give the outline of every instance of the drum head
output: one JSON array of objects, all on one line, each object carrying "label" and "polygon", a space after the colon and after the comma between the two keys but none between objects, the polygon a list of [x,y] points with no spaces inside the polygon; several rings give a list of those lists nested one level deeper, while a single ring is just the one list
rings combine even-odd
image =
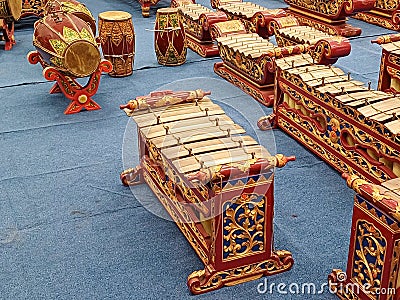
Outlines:
[{"label": "drum head", "polygon": [[65,65],[69,72],[74,75],[80,77],[84,77],[89,75],[93,73],[97,68],[101,60],[100,53],[97,47],[91,43],[87,41],[76,41],[67,48],[65,52]]},{"label": "drum head", "polygon": [[103,12],[98,15],[99,19],[105,20],[108,21],[120,21],[130,19],[132,18],[131,14],[127,12],[123,11],[105,11],[107,12]]},{"label": "drum head", "polygon": [[17,20],[20,18],[22,10],[22,2],[24,1],[18,0],[9,0],[8,3],[9,7],[11,11],[12,17],[15,19],[13,20]]}]

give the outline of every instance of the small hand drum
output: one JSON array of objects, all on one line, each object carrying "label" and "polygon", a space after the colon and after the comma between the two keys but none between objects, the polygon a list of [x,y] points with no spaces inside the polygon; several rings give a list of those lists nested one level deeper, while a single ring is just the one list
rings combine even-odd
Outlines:
[{"label": "small hand drum", "polygon": [[154,40],[155,44],[155,51],[157,58],[159,64],[163,65],[174,66],[183,64],[186,60],[186,56],[187,50],[186,46],[185,33],[182,21],[178,13],[178,8],[162,8],[157,10],[155,25],[155,36]]},{"label": "small hand drum", "polygon": [[99,36],[104,58],[110,61],[113,65],[113,69],[109,74],[110,76],[119,77],[128,76],[133,73],[133,69],[135,50],[135,38],[134,27],[132,21],[132,17],[129,13],[122,11],[107,11],[99,14]]}]

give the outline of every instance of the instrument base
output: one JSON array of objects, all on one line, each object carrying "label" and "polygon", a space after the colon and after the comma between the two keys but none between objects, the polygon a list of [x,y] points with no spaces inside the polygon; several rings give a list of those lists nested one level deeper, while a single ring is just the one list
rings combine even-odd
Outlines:
[{"label": "instrument base", "polygon": [[[384,16],[380,14],[379,14],[373,10],[370,11],[361,13],[358,13],[352,17],[359,20],[379,26],[392,30],[399,31],[400,29],[400,11],[398,10],[397,9],[394,13],[393,11],[393,17],[391,16]],[[396,19],[396,22],[392,21]]]},{"label": "instrument base", "polygon": [[0,40],[6,41],[5,42],[5,44],[4,49],[7,51],[11,50],[12,48],[16,43],[14,36],[14,22],[7,23],[5,19],[1,19],[0,22],[2,23],[1,28],[1,30],[2,36],[0,36]]},{"label": "instrument base", "polygon": [[220,76],[233,84],[251,96],[259,102],[264,105],[268,107],[272,107],[274,100],[274,86],[269,87],[262,87],[258,86],[254,83],[244,79],[244,78],[231,70],[222,62],[214,63],[214,72]]},{"label": "instrument base", "polygon": [[217,45],[216,45],[212,42],[206,43],[202,43],[198,41],[198,40],[186,33],[186,39],[187,45],[189,48],[203,57],[209,57],[218,56],[219,54],[219,50]]},{"label": "instrument base", "polygon": [[33,51],[28,54],[28,61],[32,64],[40,63],[44,69],[43,70],[43,75],[47,80],[56,82],[49,92],[50,94],[59,93],[63,93],[65,97],[71,100],[70,104],[64,112],[64,114],[72,114],[80,112],[83,108],[87,110],[97,110],[101,108],[91,97],[97,92],[99,85],[102,72],[108,73],[112,70],[112,66],[110,62],[106,60],[101,61],[96,71],[91,74],[87,83],[85,86],[80,85],[73,77],[66,75],[53,67],[46,66],[38,51]]},{"label": "instrument base", "polygon": [[[271,247],[272,236],[272,232],[266,234],[268,239],[266,251],[258,255],[245,255],[235,260],[225,262],[221,261],[220,253],[222,253],[224,240],[224,235],[220,228],[217,224],[222,224],[224,213],[214,216],[212,222],[213,234],[209,235],[206,232],[200,220],[192,210],[194,203],[188,205],[188,202],[177,199],[175,194],[162,179],[154,166],[146,160],[142,160],[141,167],[142,167],[141,174],[143,179],[147,184],[164,207],[193,248],[205,266],[203,270],[195,271],[188,276],[187,283],[190,290],[193,294],[200,294],[221,288],[224,286],[230,286],[257,279],[263,276],[268,276],[287,271],[293,266],[294,261],[290,252],[284,250],[280,251],[268,251],[267,248]],[[265,186],[260,186],[261,189],[265,192]],[[222,196],[223,201],[230,201]],[[199,207],[205,204],[199,202]],[[210,242],[215,246],[210,246]],[[273,192],[270,189],[268,193]],[[213,240],[213,235],[216,240]]]},{"label": "instrument base", "polygon": [[319,16],[312,17],[293,11],[290,8],[287,10],[288,14],[292,15],[298,19],[300,25],[307,25],[315,28],[325,32],[332,35],[338,35],[346,37],[350,37],[359,36],[361,33],[361,28],[355,27],[351,25],[346,23],[346,19],[341,20],[339,21],[335,21],[331,23],[327,19],[326,21],[322,18],[317,17]]},{"label": "instrument base", "polygon": [[278,251],[274,251],[269,259],[264,260],[264,261],[227,270],[216,271],[211,265],[206,265],[203,270],[195,271],[189,275],[187,283],[190,290],[193,294],[199,294],[218,289],[224,286],[229,286],[258,279],[264,276],[268,276],[280,273],[289,270],[293,265],[294,261],[290,252],[283,250]]}]

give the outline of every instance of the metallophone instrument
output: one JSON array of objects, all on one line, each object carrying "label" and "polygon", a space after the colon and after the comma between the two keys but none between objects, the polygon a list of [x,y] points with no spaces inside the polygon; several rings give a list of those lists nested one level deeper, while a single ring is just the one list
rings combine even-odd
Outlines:
[{"label": "metallophone instrument", "polygon": [[270,275],[285,271],[292,267],[293,260],[290,252],[273,250],[273,166],[282,167],[294,158],[281,155],[272,156],[252,138],[245,134],[245,130],[230,119],[218,105],[214,103],[206,96],[211,93],[198,90],[178,92],[164,91],[137,98],[120,107],[136,122],[138,130],[140,166],[121,172],[121,180],[126,186],[146,182],[153,191],[205,265],[203,270],[193,272],[188,278],[188,287],[192,293],[197,294],[259,278],[264,275]]},{"label": "metallophone instrument", "polygon": [[352,79],[350,74],[346,74],[340,69],[336,67],[314,64],[312,58],[309,54],[302,54],[275,60],[277,68],[275,94],[274,111],[272,115],[260,119],[258,124],[261,129],[268,129],[269,125],[280,128],[342,173],[355,174],[374,183],[378,183],[398,177],[400,173],[400,107],[400,98],[390,93],[372,90],[361,82]]},{"label": "metallophone instrument", "polygon": [[378,90],[386,91],[394,93],[400,93],[400,34],[395,34],[391,35],[387,35],[379,37],[375,40],[371,41],[380,45],[382,49],[382,54],[381,59],[379,76],[378,85]]},{"label": "metallophone instrument", "polygon": [[357,194],[354,198],[354,202],[348,259],[346,272],[335,268],[328,278],[330,288],[340,299],[383,300],[399,300],[400,286],[399,266],[400,250],[400,178],[395,178],[384,182],[380,185],[373,184],[358,177],[345,175],[349,187],[355,190]]},{"label": "metallophone instrument", "polygon": [[216,12],[199,4],[184,4],[178,8],[184,24],[185,26],[186,41],[188,47],[203,57],[217,56],[219,52],[216,44],[215,44],[211,35],[211,25],[218,22],[223,22],[229,20],[224,12]]},{"label": "metallophone instrument", "polygon": [[294,16],[287,16],[285,17],[275,18],[270,21],[268,27],[271,35],[274,35],[277,45],[281,47],[298,45],[299,44],[305,44],[309,46],[309,51],[314,60],[315,63],[320,64],[332,64],[336,62],[339,57],[343,57],[349,55],[351,51],[351,45],[348,38],[337,35],[333,35],[307,25],[300,25],[299,21]]},{"label": "metallophone instrument", "polygon": [[357,36],[361,34],[361,29],[352,26],[346,23],[347,17],[359,12],[370,10],[374,7],[375,0],[317,0],[313,1],[307,0],[284,0],[289,6],[288,11],[287,9],[288,14],[295,16],[299,21],[301,25],[309,25],[333,35],[339,35],[347,37]]},{"label": "metallophone instrument", "polygon": [[217,23],[212,25],[212,35],[217,37],[217,43],[220,55],[223,62],[219,62],[214,65],[214,70],[217,74],[240,88],[261,103],[267,106],[272,106],[274,97],[275,60],[282,57],[305,52],[310,52],[314,62],[320,64],[329,64],[337,61],[339,57],[349,55],[351,46],[347,38],[336,36],[331,36],[307,26],[288,26],[288,24],[297,24],[293,17],[284,17],[270,20],[269,32],[277,34],[276,39],[278,42],[278,48],[267,40],[262,38],[257,33],[241,33],[246,31],[240,20],[230,20],[237,26],[232,25],[226,26],[228,22]]},{"label": "metallophone instrument", "polygon": [[247,32],[258,33],[261,37],[266,38],[270,36],[270,32],[268,29],[269,22],[274,18],[286,16],[285,10],[281,9],[269,9],[265,7],[249,2],[231,2],[223,3],[223,2],[216,6],[218,11],[224,12],[227,16],[229,20],[238,20],[242,21],[245,27]]},{"label": "metallophone instrument", "polygon": [[[61,11],[53,11],[48,15],[34,23],[33,45],[37,49],[28,54],[28,61],[32,64],[40,63],[43,68],[43,75],[48,80],[56,82],[50,91],[51,94],[56,93],[63,93],[71,102],[64,113],[69,114],[78,113],[84,108],[87,110],[96,110],[101,108],[91,97],[97,92],[99,85],[102,72],[109,72],[113,69],[110,62],[101,58],[97,43],[89,24],[77,16]],[[75,78],[89,77],[89,80],[84,87]]]},{"label": "metallophone instrument", "polygon": [[0,0],[0,41],[5,41],[4,50],[11,50],[13,46],[16,42],[14,36],[14,21],[18,20],[21,16],[22,4],[21,0]]},{"label": "metallophone instrument", "polygon": [[[286,47],[277,47],[267,40],[262,38],[257,33],[244,33],[240,34],[226,34],[226,36],[218,37],[217,40],[219,51],[222,62],[218,62],[214,64],[214,72],[231,83],[238,87],[264,105],[269,106],[273,105],[274,89],[275,67],[275,59],[285,55],[290,55],[294,53],[306,52],[308,50],[306,46],[302,45]],[[212,25],[220,31],[221,26],[225,25],[225,22]],[[242,24],[237,19],[229,22],[237,22],[237,24]]]},{"label": "metallophone instrument", "polygon": [[357,13],[352,17],[369,23],[370,23],[387,28],[392,30],[396,30],[396,31],[400,30],[400,1],[398,0],[389,1],[385,0],[376,0],[374,8],[368,11]]}]

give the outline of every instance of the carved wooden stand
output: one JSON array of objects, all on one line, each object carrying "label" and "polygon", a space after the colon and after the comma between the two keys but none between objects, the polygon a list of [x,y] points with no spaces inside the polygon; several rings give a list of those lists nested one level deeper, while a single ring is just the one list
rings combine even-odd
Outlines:
[{"label": "carved wooden stand", "polygon": [[2,31],[2,36],[0,36],[0,40],[4,40],[5,42],[5,50],[11,50],[14,44],[16,44],[16,42],[14,36],[14,22],[6,22],[6,20],[4,19],[0,19],[0,21],[2,24],[1,33]]},{"label": "carved wooden stand", "polygon": [[296,17],[299,21],[301,25],[308,25],[333,35],[339,35],[347,37],[357,36],[361,34],[361,29],[346,23],[347,21],[347,17],[359,12],[370,10],[374,7],[375,0],[341,0],[323,1],[291,0],[285,0],[286,3],[290,5],[288,9],[288,13]]},{"label": "carved wooden stand", "polygon": [[274,102],[274,85],[272,84],[270,85],[260,86],[249,80],[243,76],[242,76],[237,72],[233,71],[222,62],[214,63],[214,72],[231,83],[238,87],[245,92],[262,104],[268,107],[272,106]]},{"label": "carved wooden stand", "polygon": [[352,17],[372,24],[384,27],[388,29],[399,31],[400,29],[400,2],[398,1],[377,0],[374,9],[366,12],[358,13]]},{"label": "carved wooden stand", "polygon": [[[135,98],[120,107],[137,122],[140,165],[122,172],[120,177],[124,185],[134,185],[146,182],[169,214],[195,251],[204,265],[203,269],[195,271],[188,276],[187,284],[192,294],[198,294],[260,278],[264,275],[272,275],[289,270],[294,263],[291,252],[275,250],[273,244],[274,184],[274,173],[270,166],[283,167],[289,161],[293,161],[296,157],[288,157],[278,154],[271,160],[245,161],[249,166],[244,169],[234,165],[223,164],[216,166],[215,171],[204,172],[200,170],[186,174],[174,165],[179,158],[172,160],[158,147],[154,139],[145,135],[149,128],[154,129],[163,125],[166,133],[154,138],[169,136],[174,139],[169,145],[162,143],[163,150],[180,145],[186,145],[192,154],[207,141],[194,132],[204,129],[188,129],[184,132],[191,136],[191,142],[187,143],[185,138],[177,140],[173,133],[176,123],[172,118],[181,118],[190,112],[195,116],[199,112],[213,113],[213,108],[208,108],[212,103],[202,97],[194,96],[207,93],[190,92],[188,97],[181,98],[182,102],[176,101],[178,92],[173,94],[168,91]],[[164,119],[163,109],[172,109],[170,119]],[[143,127],[142,120],[150,121],[153,125]],[[215,129],[205,126],[208,134]],[[219,126],[214,136],[219,136],[220,130]],[[196,117],[186,120],[196,122]],[[215,156],[215,150],[207,153]],[[217,137],[212,142],[219,142]],[[152,115],[156,110],[157,114]]]},{"label": "carved wooden stand", "polygon": [[372,184],[355,176],[344,175],[349,186],[357,192],[354,202],[350,242],[346,272],[335,268],[328,277],[330,289],[341,299],[384,300],[397,299],[400,291],[399,286],[400,231],[399,225],[399,207],[400,199],[399,190],[394,190],[387,188],[390,184],[399,187],[399,178],[388,181],[381,186]]},{"label": "carved wooden stand", "polygon": [[398,52],[400,49],[398,46],[398,42],[400,41],[400,34],[394,34],[388,35],[381,36],[371,42],[381,45],[382,51],[380,67],[378,85],[378,90],[387,92],[400,93],[400,56]]},{"label": "carved wooden stand", "polygon": [[45,65],[40,55],[37,51],[33,51],[28,54],[28,61],[32,64],[40,63],[44,69],[43,70],[43,75],[47,80],[56,82],[50,91],[50,94],[59,93],[63,93],[65,97],[66,97],[72,101],[63,114],[72,114],[80,112],[84,108],[87,110],[97,110],[101,108],[91,97],[97,92],[99,85],[102,72],[108,73],[112,70],[112,66],[110,62],[106,60],[101,61],[96,71],[90,75],[88,83],[84,86],[80,85],[75,79],[75,78],[62,73],[53,67],[49,67]]}]

